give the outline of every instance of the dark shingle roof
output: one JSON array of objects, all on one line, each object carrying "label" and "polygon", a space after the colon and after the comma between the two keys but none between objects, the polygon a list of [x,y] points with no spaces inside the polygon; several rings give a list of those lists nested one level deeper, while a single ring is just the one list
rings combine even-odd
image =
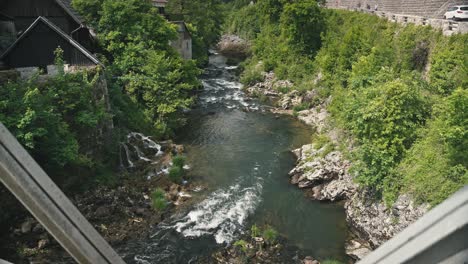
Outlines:
[{"label": "dark shingle roof", "polygon": [[6,55],[10,53],[17,44],[37,25],[42,22],[53,30],[78,50],[89,59],[96,64],[103,66],[103,65],[94,55],[64,32],[61,29],[44,17],[38,17],[14,43],[0,56],[1,61]]},{"label": "dark shingle roof", "polygon": [[73,7],[72,4],[72,0],[54,0],[79,24],[82,25],[84,25],[84,20]]}]

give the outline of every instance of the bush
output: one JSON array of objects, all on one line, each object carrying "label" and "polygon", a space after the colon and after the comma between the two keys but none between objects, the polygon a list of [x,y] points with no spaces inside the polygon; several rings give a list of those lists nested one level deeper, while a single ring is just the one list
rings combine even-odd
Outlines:
[{"label": "bush", "polygon": [[183,168],[186,162],[186,157],[184,156],[179,155],[175,156],[172,160],[173,166]]},{"label": "bush", "polygon": [[255,68],[250,68],[252,69],[247,69],[242,73],[240,81],[245,85],[251,86],[264,80],[264,77],[261,71]]},{"label": "bush", "polygon": [[274,229],[271,227],[266,227],[266,228],[263,232],[262,236],[267,243],[273,244],[277,240],[278,236],[278,232]]},{"label": "bush", "polygon": [[164,210],[167,206],[167,201],[165,197],[165,191],[160,188],[158,188],[154,190],[151,195],[153,208],[159,211],[160,211]]},{"label": "bush", "polygon": [[174,166],[170,168],[168,176],[169,178],[172,182],[180,184],[182,182],[182,178],[184,174],[184,172],[183,168],[176,166]]},{"label": "bush", "polygon": [[236,241],[233,245],[236,247],[240,248],[243,253],[247,252],[248,247],[248,243],[244,240],[240,240]]}]

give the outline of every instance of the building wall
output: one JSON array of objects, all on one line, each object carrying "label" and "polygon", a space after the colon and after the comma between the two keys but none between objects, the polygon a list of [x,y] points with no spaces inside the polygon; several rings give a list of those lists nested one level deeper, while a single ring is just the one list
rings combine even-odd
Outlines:
[{"label": "building wall", "polygon": [[468,4],[468,0],[327,0],[327,7],[338,8],[357,10],[375,10],[376,6],[378,11],[387,12],[397,14],[420,16],[428,18],[442,18],[448,7],[455,5]]},{"label": "building wall", "polygon": [[[22,39],[4,59],[6,65],[11,68],[34,67],[40,67],[44,69],[49,65],[54,64],[55,57],[54,52],[59,46],[63,49],[65,62],[73,65],[82,66],[95,65],[92,61],[73,46],[61,36],[43,23],[41,22]],[[37,43],[41,43],[41,45],[37,45]]]},{"label": "building wall", "polygon": [[0,56],[16,39],[16,34],[15,25],[14,25],[13,21],[4,20],[0,20]]},{"label": "building wall", "polygon": [[42,16],[46,18],[62,29],[65,33],[69,34],[80,26],[53,0],[0,0],[0,12],[13,18],[18,32],[24,31],[36,20],[38,16]]},{"label": "building wall", "polygon": [[183,58],[187,60],[193,59],[192,58],[192,39],[190,34],[184,23],[175,23],[179,26],[178,31],[178,39],[174,41],[171,41],[171,46],[177,50],[181,56]]}]

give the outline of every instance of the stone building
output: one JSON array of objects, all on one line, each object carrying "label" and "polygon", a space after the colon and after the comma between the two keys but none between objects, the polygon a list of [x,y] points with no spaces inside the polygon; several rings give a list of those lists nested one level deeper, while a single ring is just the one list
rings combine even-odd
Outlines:
[{"label": "stone building", "polygon": [[[184,21],[180,21],[171,21],[171,23],[175,24],[177,27],[178,36],[177,40],[170,42],[171,46],[178,51],[182,58],[188,60],[192,59],[192,37],[188,28]],[[169,20],[169,16],[166,13],[165,8],[168,1],[166,0],[152,0],[153,5],[158,9],[160,14],[165,17]]]}]

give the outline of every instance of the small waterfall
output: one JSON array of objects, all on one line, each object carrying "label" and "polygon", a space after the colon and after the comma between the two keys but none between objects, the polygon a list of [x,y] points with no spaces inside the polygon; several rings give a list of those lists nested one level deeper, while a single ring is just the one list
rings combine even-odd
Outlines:
[{"label": "small waterfall", "polygon": [[136,152],[139,159],[142,160],[146,161],[147,162],[151,162],[153,161],[149,159],[144,156],[144,155],[138,147],[139,146],[133,145],[132,145],[134,148]]},{"label": "small waterfall", "polygon": [[157,156],[163,154],[163,153],[161,150],[161,145],[158,144],[154,141],[148,136],[146,136],[141,133],[135,132],[131,132],[127,137],[127,141],[130,141],[130,139],[134,138],[137,140],[142,141],[145,147],[157,150],[157,153],[154,155]]},{"label": "small waterfall", "polygon": [[130,152],[127,145],[124,143],[122,143],[122,145],[124,148],[126,155],[127,161],[129,165],[129,167],[134,167],[134,163],[131,161]]}]

